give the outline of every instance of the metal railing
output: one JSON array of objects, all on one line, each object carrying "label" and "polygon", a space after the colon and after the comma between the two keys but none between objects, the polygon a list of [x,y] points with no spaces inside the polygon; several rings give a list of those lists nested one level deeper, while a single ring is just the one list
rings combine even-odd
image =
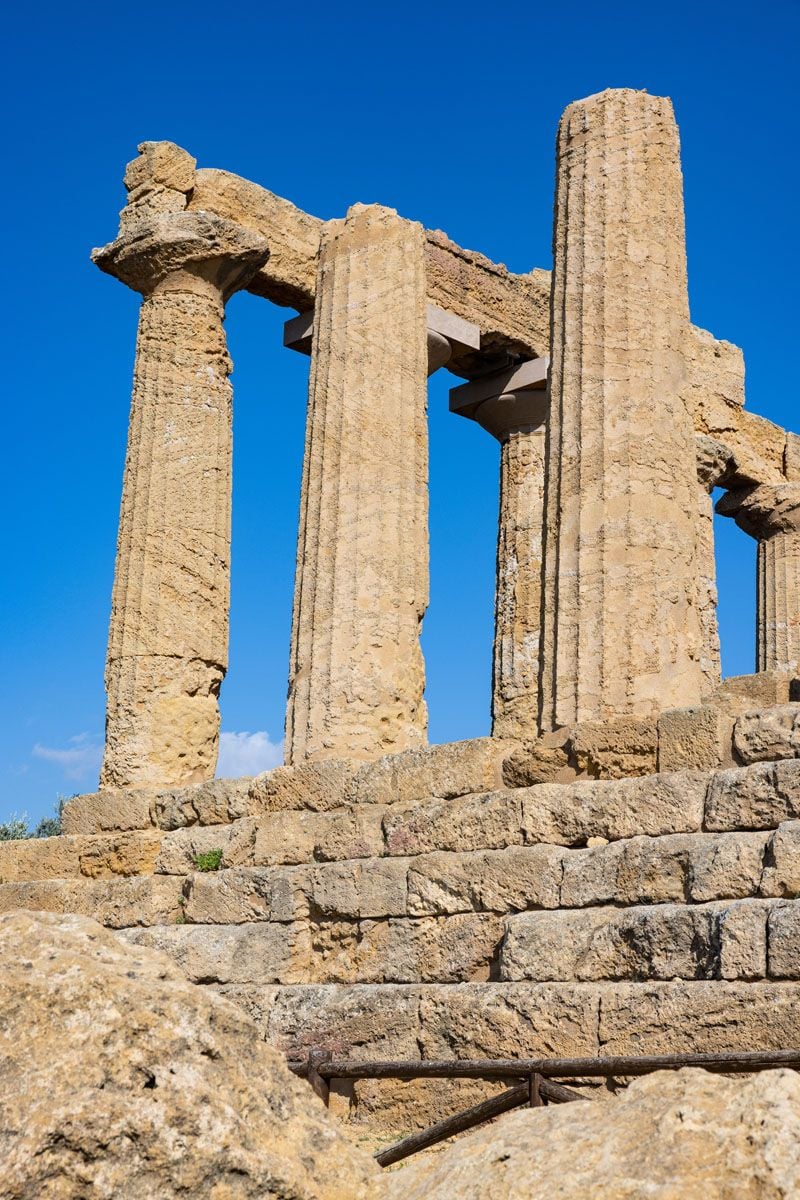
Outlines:
[{"label": "metal railing", "polygon": [[403,1139],[374,1156],[381,1166],[387,1166],[518,1107],[570,1102],[589,1099],[586,1095],[557,1081],[563,1079],[639,1076],[656,1071],[693,1067],[720,1073],[748,1073],[782,1067],[800,1069],[800,1049],[789,1050],[713,1053],[693,1053],[647,1056],[616,1056],[604,1058],[442,1060],[338,1061],[327,1051],[311,1051],[306,1061],[289,1061],[288,1066],[296,1074],[305,1078],[327,1106],[331,1080],[457,1078],[517,1081],[499,1094]]}]

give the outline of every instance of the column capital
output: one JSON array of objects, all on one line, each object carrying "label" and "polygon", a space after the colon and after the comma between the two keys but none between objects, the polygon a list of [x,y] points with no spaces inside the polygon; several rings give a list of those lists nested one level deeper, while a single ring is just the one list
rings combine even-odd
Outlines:
[{"label": "column capital", "polygon": [[709,493],[719,486],[724,486],[724,482],[735,468],[735,462],[733,452],[726,446],[717,440],[706,435],[696,434],[695,441],[698,481]]},{"label": "column capital", "polygon": [[800,483],[787,482],[778,484],[763,484],[727,492],[716,505],[716,510],[719,514],[732,517],[745,532],[760,541],[769,539],[776,534],[800,530]]},{"label": "column capital", "polygon": [[548,374],[549,357],[545,356],[522,363],[510,369],[492,373],[450,390],[449,403],[450,411],[476,421],[502,443],[514,432],[532,432],[544,426],[549,406]]},{"label": "column capital", "polygon": [[269,254],[268,242],[261,235],[234,222],[205,211],[190,212],[183,211],[155,215],[120,233],[115,241],[91,252],[92,261],[103,271],[114,276],[130,287],[146,296],[151,294],[173,276],[201,280],[217,288],[225,299],[248,282],[253,273],[265,262]]}]

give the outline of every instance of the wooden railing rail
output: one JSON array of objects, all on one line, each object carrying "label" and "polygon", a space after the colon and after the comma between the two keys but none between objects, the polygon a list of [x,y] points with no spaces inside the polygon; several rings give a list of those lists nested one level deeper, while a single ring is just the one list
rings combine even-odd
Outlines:
[{"label": "wooden railing rail", "polygon": [[305,1077],[327,1105],[330,1080],[452,1078],[524,1080],[501,1093],[412,1135],[375,1154],[378,1164],[387,1166],[522,1105],[538,1107],[548,1103],[561,1103],[589,1099],[585,1094],[556,1082],[555,1077],[570,1079],[643,1075],[660,1070],[674,1070],[689,1067],[724,1073],[747,1073],[782,1067],[800,1069],[800,1049],[765,1051],[747,1051],[572,1059],[398,1060],[364,1062],[333,1059],[329,1051],[312,1050],[306,1061],[289,1061],[288,1066],[295,1074]]}]

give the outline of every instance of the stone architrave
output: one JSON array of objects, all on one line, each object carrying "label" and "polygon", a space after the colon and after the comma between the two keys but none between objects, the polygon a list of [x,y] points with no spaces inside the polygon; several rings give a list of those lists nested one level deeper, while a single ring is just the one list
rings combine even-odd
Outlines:
[{"label": "stone architrave", "polygon": [[101,788],[182,785],[212,778],[216,766],[219,726],[218,694],[227,663],[230,552],[231,454],[231,368],[223,327],[225,301],[265,260],[269,248],[262,237],[214,214],[175,211],[124,221],[118,240],[93,254],[94,263],[142,294],[106,669],[107,713]]},{"label": "stone architrave", "polygon": [[705,435],[697,435],[695,439],[697,466],[698,517],[696,550],[698,577],[697,604],[701,630],[701,668],[703,679],[703,698],[709,698],[715,694],[721,683],[721,659],[717,612],[718,597],[714,548],[713,506],[712,493],[715,488],[722,485],[735,466],[732,451],[719,442]]},{"label": "stone architrave", "polygon": [[800,483],[789,482],[775,485],[765,484],[726,493],[717,504],[717,512],[734,518],[739,527],[757,540],[757,569],[756,656],[758,672],[772,671],[797,673],[800,668]]},{"label": "stone architrave", "polygon": [[538,721],[538,691],[541,613],[541,575],[545,450],[545,424],[550,397],[546,389],[548,359],[544,357],[504,372],[499,372],[451,390],[450,410],[472,418],[500,441],[500,492],[496,571],[492,706],[492,736],[513,739],[529,739],[536,736]]},{"label": "stone architrave", "polygon": [[354,205],[343,220],[330,222],[323,231],[318,268],[294,606],[286,735],[287,762],[329,757],[371,758],[425,744],[427,724],[420,631],[428,600],[428,451],[426,414],[428,358],[423,228],[382,206]]},{"label": "stone architrave", "polygon": [[696,604],[697,481],[692,418],[681,395],[685,389],[684,344],[689,323],[678,133],[670,100],[630,90],[611,90],[570,105],[561,120],[558,137],[552,312],[551,405],[548,435],[540,726],[545,731],[585,721],[627,717],[648,719],[664,709],[698,704],[702,693],[700,624]]}]

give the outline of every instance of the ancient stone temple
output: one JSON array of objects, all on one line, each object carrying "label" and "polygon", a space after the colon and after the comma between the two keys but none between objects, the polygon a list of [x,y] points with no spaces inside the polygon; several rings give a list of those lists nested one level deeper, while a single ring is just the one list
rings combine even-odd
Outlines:
[{"label": "ancient stone temple", "polygon": [[[500,1057],[793,1047],[800,1018],[800,461],[800,439],[745,409],[742,352],[692,324],[688,302],[679,137],[669,99],[614,89],[569,105],[557,130],[552,272],[515,274],[382,206],[355,204],[342,218],[324,223],[252,182],[204,167],[172,143],[144,143],[124,174],[128,197],[115,241],[92,254],[96,265],[142,295],[106,670],[106,746],[99,791],[68,804],[61,838],[0,845],[0,906],[88,913],[129,940],[166,949],[200,985],[220,989],[254,1015],[265,1037],[295,1058],[314,1048],[365,1058]],[[289,309],[284,345],[311,357],[286,719],[286,765],[252,779],[217,780],[218,698],[227,663],[231,477],[231,366],[224,335],[225,302],[239,288]],[[426,377],[445,367],[455,376],[449,405],[500,443],[492,736],[429,747],[420,632],[429,596]],[[713,493],[720,488],[717,508],[758,541],[756,672],[721,680],[713,544]],[[398,1131],[492,1090],[491,1082],[334,1083],[331,1102],[343,1119]]]}]

